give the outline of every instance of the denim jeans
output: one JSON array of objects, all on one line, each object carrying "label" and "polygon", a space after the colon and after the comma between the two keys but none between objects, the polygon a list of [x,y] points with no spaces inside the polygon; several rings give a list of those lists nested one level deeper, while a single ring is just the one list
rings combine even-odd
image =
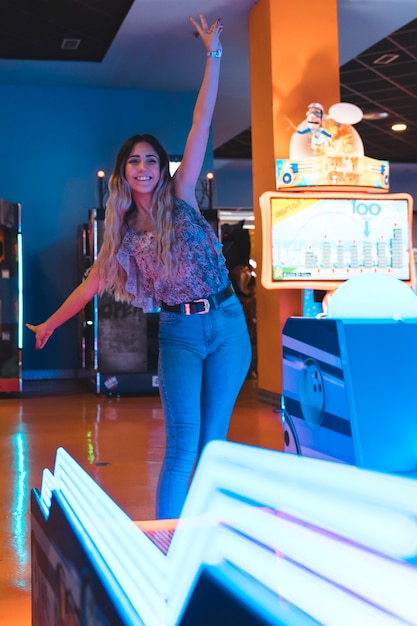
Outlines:
[{"label": "denim jeans", "polygon": [[251,349],[246,320],[238,297],[234,294],[217,308],[212,308],[208,313],[190,315],[161,311],[159,334],[159,388],[164,412],[166,432],[166,450],[158,485],[156,518],[179,518],[196,462],[205,444],[214,439],[226,439],[230,419],[235,402],[248,371],[251,360]]}]

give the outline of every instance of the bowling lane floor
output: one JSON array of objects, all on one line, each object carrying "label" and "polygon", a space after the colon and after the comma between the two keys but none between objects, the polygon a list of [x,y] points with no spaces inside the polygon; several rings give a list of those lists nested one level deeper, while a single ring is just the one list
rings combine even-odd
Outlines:
[{"label": "bowling lane floor", "polygon": [[[87,388],[85,381],[68,380],[64,381],[28,381],[23,383],[23,393],[18,396],[0,396],[0,622],[2,626],[31,626],[30,533],[30,493],[32,488],[40,489],[44,467],[53,470],[56,448],[63,447],[134,521],[154,519],[155,491],[165,444],[163,417],[159,396],[128,396],[119,398],[99,397]],[[232,441],[278,450],[283,450],[283,440],[279,417],[272,406],[258,401],[257,380],[246,380],[232,415],[228,438]]]}]

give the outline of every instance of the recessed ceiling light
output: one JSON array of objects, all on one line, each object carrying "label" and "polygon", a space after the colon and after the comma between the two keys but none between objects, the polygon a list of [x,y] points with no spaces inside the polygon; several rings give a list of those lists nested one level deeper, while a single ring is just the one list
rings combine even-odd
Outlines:
[{"label": "recessed ceiling light", "polygon": [[81,40],[80,39],[70,38],[64,38],[61,45],[61,49],[70,50],[77,50],[81,42]]},{"label": "recessed ceiling light", "polygon": [[391,126],[391,129],[396,132],[401,132],[406,130],[407,129],[407,125],[404,123],[396,123]]},{"label": "recessed ceiling light", "polygon": [[384,54],[373,61],[373,64],[378,65],[387,65],[399,58],[399,54]]}]

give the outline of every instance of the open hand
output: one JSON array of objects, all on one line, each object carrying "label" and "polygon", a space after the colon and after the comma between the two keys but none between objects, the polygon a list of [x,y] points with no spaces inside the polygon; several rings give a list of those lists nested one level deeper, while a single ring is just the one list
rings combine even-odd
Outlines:
[{"label": "open hand", "polygon": [[199,35],[203,41],[206,47],[207,51],[213,51],[222,50],[222,45],[220,42],[220,35],[223,30],[223,25],[220,18],[209,27],[208,26],[206,21],[204,15],[200,14],[200,24],[190,16],[190,20]]},{"label": "open hand", "polygon": [[43,348],[54,331],[47,328],[45,323],[38,325],[34,325],[27,323],[26,327],[35,333],[36,338],[35,341],[35,350],[39,350]]}]

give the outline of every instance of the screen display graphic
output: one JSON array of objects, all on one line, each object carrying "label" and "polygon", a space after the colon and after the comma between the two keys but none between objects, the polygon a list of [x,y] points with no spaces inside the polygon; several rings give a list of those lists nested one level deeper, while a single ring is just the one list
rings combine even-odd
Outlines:
[{"label": "screen display graphic", "polygon": [[266,194],[267,198],[261,199],[263,215],[264,244],[268,250],[266,257],[267,268],[262,268],[269,273],[270,288],[282,284],[303,287],[303,283],[317,283],[316,288],[331,288],[348,279],[364,273],[376,272],[389,275],[404,281],[410,281],[412,277],[411,259],[412,255],[411,229],[412,199],[407,194],[355,195],[294,195]]}]

